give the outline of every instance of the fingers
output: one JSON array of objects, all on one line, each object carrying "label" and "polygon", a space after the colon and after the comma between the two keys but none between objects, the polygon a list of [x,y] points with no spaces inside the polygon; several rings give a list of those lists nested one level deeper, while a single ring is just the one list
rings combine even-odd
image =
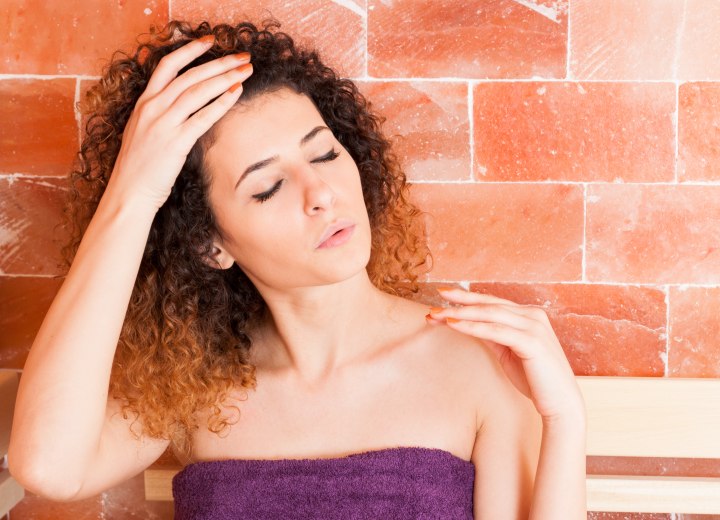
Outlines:
[{"label": "fingers", "polygon": [[187,89],[173,104],[168,111],[169,120],[172,124],[180,125],[187,120],[189,115],[194,113],[203,107],[213,99],[222,94],[235,84],[240,83],[245,80],[252,74],[253,68],[252,64],[247,63],[239,67],[233,69],[224,74],[207,79]]},{"label": "fingers", "polygon": [[[529,359],[533,357],[533,346],[534,348],[533,336],[522,330],[502,324],[463,320],[454,320],[451,318],[447,324],[450,327],[466,334],[482,339],[491,341],[503,346],[512,346],[512,350],[520,359]],[[503,347],[493,348],[497,353],[502,352]]]},{"label": "fingers", "polygon": [[179,138],[183,145],[190,147],[206,132],[233,106],[242,93],[242,86],[237,82],[237,89],[233,86],[211,103],[197,112],[184,123],[181,126],[181,132]]},{"label": "fingers", "polygon": [[455,307],[439,308],[431,308],[429,315],[433,320],[448,320],[448,318],[458,320],[465,320],[497,323],[516,328],[516,329],[525,330],[533,326],[533,321],[531,318],[520,311],[521,307],[495,304],[494,304],[492,305],[475,305]]},{"label": "fingers", "polygon": [[214,42],[214,38],[211,34],[193,41],[173,51],[162,58],[153,73],[143,94],[149,97],[153,97],[163,90],[171,81],[175,79],[178,73],[183,67],[202,54],[211,48]]},{"label": "fingers", "polygon": [[[184,72],[170,83],[164,90],[162,94],[165,106],[175,103],[182,95],[199,90],[207,82],[228,76],[237,76],[236,71],[248,64],[251,57],[250,53],[245,52],[221,57],[191,68]],[[205,104],[204,102],[193,107],[187,112],[185,117]],[[218,95],[229,87],[231,83],[215,94]],[[238,79],[233,82],[241,81]]]},{"label": "fingers", "polygon": [[[515,302],[487,294],[474,293],[460,288],[439,288],[438,290],[442,297],[447,301],[471,308],[504,308],[516,314],[548,326],[550,325],[550,321],[545,311],[542,307],[535,305],[522,305]],[[495,311],[491,311],[485,310],[483,315],[488,316]],[[446,309],[454,309],[460,307],[449,307]],[[431,318],[438,319],[435,315],[431,315]]]},{"label": "fingers", "polygon": [[477,293],[454,287],[446,288],[442,287],[438,289],[439,294],[445,299],[454,303],[466,304],[485,303],[498,303],[519,306],[517,303],[491,295]]}]

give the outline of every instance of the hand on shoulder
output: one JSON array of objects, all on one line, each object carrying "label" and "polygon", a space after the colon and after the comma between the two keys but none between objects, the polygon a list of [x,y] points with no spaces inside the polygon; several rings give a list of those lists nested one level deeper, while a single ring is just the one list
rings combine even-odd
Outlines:
[{"label": "hand on shoulder", "polygon": [[441,296],[456,306],[443,308],[431,308],[427,318],[430,323],[441,324],[460,332],[478,339],[492,352],[508,379],[522,394],[531,399],[544,421],[581,416],[584,412],[584,403],[572,369],[543,309],[537,306],[520,304],[490,295],[470,292],[460,288],[440,290]]}]

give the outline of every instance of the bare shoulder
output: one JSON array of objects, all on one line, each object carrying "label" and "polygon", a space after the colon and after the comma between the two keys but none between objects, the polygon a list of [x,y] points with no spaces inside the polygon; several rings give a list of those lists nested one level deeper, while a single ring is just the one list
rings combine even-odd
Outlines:
[{"label": "bare shoulder", "polygon": [[507,378],[498,361],[483,340],[464,334],[444,325],[428,324],[424,318],[429,306],[406,300],[403,311],[413,316],[414,321],[424,324],[419,336],[421,340],[413,347],[422,350],[424,360],[441,372],[444,379],[452,383],[448,387],[456,393],[457,399],[471,399],[476,410],[478,430],[492,405],[505,405],[512,406],[525,397],[517,391]]},{"label": "bare shoulder", "polygon": [[493,352],[484,340],[461,333],[442,324],[428,325],[424,329],[427,357],[434,358],[436,364],[449,372],[442,375],[450,384],[449,399],[475,409],[475,428],[470,459],[475,468],[473,495],[473,517],[478,518],[528,518],[535,482],[535,475],[540,453],[543,427],[541,418],[532,402],[512,384]]},{"label": "bare shoulder", "polygon": [[437,353],[446,359],[446,365],[452,372],[454,378],[461,383],[461,391],[472,399],[476,412],[477,422],[476,427],[478,431],[494,405],[511,405],[517,400],[518,396],[523,397],[510,383],[495,356],[482,339],[477,338],[464,334],[444,325],[427,325],[435,329],[435,338]]}]

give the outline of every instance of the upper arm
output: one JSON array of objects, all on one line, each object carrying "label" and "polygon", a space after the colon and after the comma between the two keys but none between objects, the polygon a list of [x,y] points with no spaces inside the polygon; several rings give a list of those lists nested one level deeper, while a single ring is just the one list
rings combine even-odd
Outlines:
[{"label": "upper arm", "polygon": [[479,405],[478,416],[479,425],[472,454],[476,472],[474,486],[474,519],[479,520],[488,520],[496,518],[526,520],[529,515],[542,435],[542,420],[533,403],[515,388],[491,353],[486,350],[489,370],[482,372],[484,389],[482,401]]},{"label": "upper arm", "polygon": [[169,440],[141,436],[138,440],[135,435],[130,429],[131,423],[134,432],[140,432],[141,420],[139,419],[132,424],[135,418],[134,414],[128,414],[128,419],[122,418],[121,405],[118,400],[109,398],[106,413],[106,417],[96,458],[90,466],[79,491],[70,500],[79,500],[96,495],[126,481],[142,472],[162,455],[170,443]]}]

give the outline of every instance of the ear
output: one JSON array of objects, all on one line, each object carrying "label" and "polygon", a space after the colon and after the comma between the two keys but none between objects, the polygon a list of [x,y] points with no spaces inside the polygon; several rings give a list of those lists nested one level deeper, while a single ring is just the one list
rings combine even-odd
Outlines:
[{"label": "ear", "polygon": [[216,269],[227,269],[231,267],[235,260],[220,242],[217,239],[213,241],[211,257],[203,257],[203,262]]}]

